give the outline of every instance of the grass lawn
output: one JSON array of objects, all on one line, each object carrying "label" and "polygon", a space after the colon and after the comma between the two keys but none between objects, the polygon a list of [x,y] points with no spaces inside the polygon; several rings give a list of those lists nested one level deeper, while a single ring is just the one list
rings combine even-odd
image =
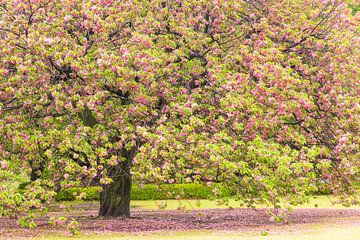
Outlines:
[{"label": "grass lawn", "polygon": [[[164,200],[144,200],[146,201],[137,200],[131,201],[131,206],[134,208],[141,208],[151,210],[159,210],[159,206],[166,204],[165,210],[174,210],[181,206],[188,210],[208,209],[229,208],[238,208],[240,207],[238,202],[232,199],[231,199],[227,205],[221,204],[217,201],[205,200]],[[335,204],[331,203],[336,201],[333,197],[326,195],[316,195],[310,199],[309,203],[297,206],[294,208],[324,208],[343,209],[347,208],[339,204]],[[360,209],[360,206],[355,206],[351,208],[355,208]],[[257,206],[260,207],[265,207],[263,206]]]},{"label": "grass lawn", "polygon": [[[241,208],[241,207],[237,201],[233,199],[230,199],[227,204],[221,203],[221,201],[215,200],[208,200],[204,199],[200,200],[193,199],[183,200],[177,200],[172,199],[168,200],[131,200],[131,208],[135,209],[158,210],[162,209],[167,210],[175,210],[180,207],[186,210],[216,209]],[[336,200],[335,198],[329,195],[316,195],[311,197],[309,202],[302,205],[297,206],[293,207],[296,209],[307,208],[315,208],[338,209],[344,209],[348,208],[339,204],[335,204]],[[88,205],[89,202],[83,201],[75,201],[71,202],[60,202],[53,205],[56,206],[61,205],[72,206],[76,206],[76,209],[80,205]],[[360,206],[352,206],[351,209],[360,209]],[[93,202],[94,206],[98,207],[99,202]],[[260,208],[267,206],[261,205],[256,206]]]}]

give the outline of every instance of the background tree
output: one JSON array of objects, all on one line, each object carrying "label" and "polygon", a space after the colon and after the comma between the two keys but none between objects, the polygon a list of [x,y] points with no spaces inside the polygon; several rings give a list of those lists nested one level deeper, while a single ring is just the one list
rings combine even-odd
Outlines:
[{"label": "background tree", "polygon": [[[129,217],[130,192],[132,176],[139,181],[172,183],[178,181],[222,182],[238,193],[240,200],[248,204],[264,202],[277,208],[282,198],[293,204],[301,203],[310,191],[316,190],[319,180],[328,184],[332,191],[343,196],[343,202],[356,204],[358,191],[359,169],[359,14],[352,16],[348,5],[357,1],[194,1],[104,1],[32,0],[26,1],[0,1],[1,60],[1,144],[4,166],[11,161],[21,170],[36,162],[43,170],[35,168],[37,182],[52,188],[56,180],[64,187],[71,186],[73,180],[99,177],[103,190],[101,194],[100,215]],[[49,176],[44,180],[39,176],[45,169]],[[28,190],[34,190],[34,182]]]}]

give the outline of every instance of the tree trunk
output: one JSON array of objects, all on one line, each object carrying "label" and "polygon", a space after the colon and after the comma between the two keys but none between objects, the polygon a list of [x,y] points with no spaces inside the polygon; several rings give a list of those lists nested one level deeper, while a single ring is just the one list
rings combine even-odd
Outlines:
[{"label": "tree trunk", "polygon": [[113,181],[111,184],[102,186],[102,190],[100,200],[100,207],[99,216],[118,217],[130,218],[130,202],[131,182],[131,178],[130,169],[131,161],[126,162],[128,163],[123,163],[122,166],[119,166],[115,169],[113,169],[114,176],[109,175]]},{"label": "tree trunk", "polygon": [[30,163],[31,171],[30,176],[30,180],[31,182],[35,181],[43,176],[42,175],[42,174],[44,170],[45,166],[44,162],[46,161],[40,157],[40,161],[39,159],[38,162],[32,160],[28,163]]}]

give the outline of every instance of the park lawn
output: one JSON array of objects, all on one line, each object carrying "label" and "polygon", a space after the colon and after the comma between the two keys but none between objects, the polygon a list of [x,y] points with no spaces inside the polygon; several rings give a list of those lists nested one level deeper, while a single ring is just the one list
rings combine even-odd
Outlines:
[{"label": "park lawn", "polygon": [[[132,208],[140,208],[150,210],[157,210],[166,204],[165,210],[175,210],[179,208],[179,207],[183,207],[187,210],[213,209],[230,208],[237,208],[241,207],[237,201],[233,199],[230,199],[227,204],[221,204],[221,200],[195,200],[192,199],[188,200],[143,200],[135,200],[131,201]],[[332,204],[336,201],[335,198],[329,195],[315,195],[311,197],[309,202],[302,205],[296,206],[293,208],[323,208],[342,209],[346,209],[346,207],[339,204]],[[352,206],[351,208],[359,209],[360,206]],[[256,207],[265,207],[267,206],[259,205]]]},{"label": "park lawn", "polygon": [[[190,210],[213,209],[244,208],[235,199],[230,198],[225,204],[223,200],[192,199],[176,200],[172,199],[166,200],[131,200],[131,208],[135,209],[156,210],[176,210],[181,208],[183,210]],[[309,208],[342,209],[348,208],[340,204],[335,204],[336,200],[333,196],[329,195],[315,195],[310,198],[309,202],[304,204],[292,207],[295,209]],[[68,202],[58,202],[52,206],[65,205],[73,208],[77,208],[80,206],[84,206],[86,209],[90,203],[89,201],[76,201]],[[95,207],[98,207],[99,203],[98,201],[95,201],[91,204]],[[264,205],[256,205],[257,208],[262,208],[267,207]],[[360,206],[353,206],[350,208],[356,209],[360,209]]]}]

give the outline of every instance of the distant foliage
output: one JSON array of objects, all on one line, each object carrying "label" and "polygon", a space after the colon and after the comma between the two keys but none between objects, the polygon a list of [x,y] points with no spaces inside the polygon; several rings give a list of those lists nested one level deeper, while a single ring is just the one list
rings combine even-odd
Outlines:
[{"label": "distant foliage", "polygon": [[[140,188],[137,184],[132,187],[131,200],[152,200],[179,199],[210,199],[214,198],[214,191],[218,192],[216,196],[217,198],[230,197],[232,193],[231,189],[227,189],[224,187],[219,186],[217,187],[210,187],[197,184],[185,184],[163,185],[156,185],[146,184]],[[73,201],[77,199],[82,200],[100,200],[100,195],[101,187],[88,187],[86,188],[73,188],[65,189],[59,192],[55,196],[56,201]]]}]

